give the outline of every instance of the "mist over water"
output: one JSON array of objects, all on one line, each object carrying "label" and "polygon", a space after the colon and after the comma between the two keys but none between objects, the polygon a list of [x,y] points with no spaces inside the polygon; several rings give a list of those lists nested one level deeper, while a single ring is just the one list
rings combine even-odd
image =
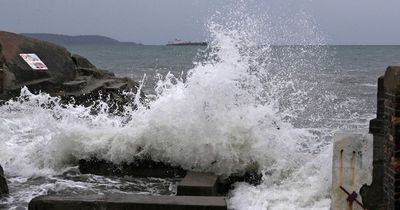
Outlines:
[{"label": "mist over water", "polygon": [[[270,16],[264,12],[251,12],[254,8],[242,0],[223,11],[217,11],[207,24],[212,44],[201,54],[207,58],[195,63],[193,68],[188,71],[184,79],[170,74],[161,76],[155,88],[155,99],[142,104],[127,104],[125,112],[118,115],[108,114],[108,105],[102,102],[87,108],[73,104],[61,105],[59,100],[44,93],[36,95],[23,88],[19,99],[11,101],[0,107],[0,162],[11,181],[11,196],[2,203],[16,205],[29,201],[33,196],[55,192],[69,194],[100,193],[105,190],[113,192],[125,192],[133,189],[138,192],[172,194],[171,182],[162,180],[163,192],[154,192],[148,187],[134,189],[141,184],[81,174],[74,167],[79,159],[93,157],[109,160],[118,163],[131,161],[136,157],[150,156],[153,160],[167,162],[190,170],[213,172],[220,175],[228,175],[256,168],[264,174],[262,185],[252,186],[245,183],[237,183],[228,200],[229,206],[234,209],[328,209],[330,204],[329,193],[331,182],[331,149],[332,135],[336,130],[364,126],[356,124],[345,125],[342,121],[353,122],[362,116],[351,108],[361,101],[340,98],[332,88],[336,72],[328,68],[335,63],[333,52],[322,46],[323,38],[312,19],[301,11],[290,17]],[[271,46],[277,43],[302,44],[295,46]],[[100,114],[92,115],[90,109],[97,109]],[[117,183],[122,187],[116,189],[109,186]],[[368,113],[363,117],[368,119]]]}]

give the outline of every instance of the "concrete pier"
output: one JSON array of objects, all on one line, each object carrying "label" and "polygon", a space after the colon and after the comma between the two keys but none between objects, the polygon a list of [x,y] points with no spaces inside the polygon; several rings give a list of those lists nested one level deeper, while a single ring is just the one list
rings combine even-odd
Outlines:
[{"label": "concrete pier", "polygon": [[[192,172],[188,171],[186,175],[177,185],[177,196],[163,196],[141,195],[114,194],[102,195],[76,196],[40,196],[32,199],[29,205],[29,210],[59,210],[74,209],[95,210],[100,209],[115,210],[119,209],[150,210],[178,210],[182,209],[193,210],[217,210],[228,209],[224,197],[217,197],[218,187],[218,176],[210,173]],[[142,171],[141,174],[133,174],[138,176],[147,175],[156,175],[160,176],[171,175],[175,173],[165,173],[168,167],[164,168],[164,165],[155,165],[149,164],[156,167]],[[151,169],[156,170],[151,173]]]},{"label": "concrete pier", "polygon": [[226,210],[227,208],[226,202],[224,197],[185,196],[157,196],[137,195],[115,194],[111,194],[109,195],[76,196],[40,196],[32,199],[29,205],[29,210],[72,210],[70,209],[79,210],[105,210],[103,209],[112,210],[159,210]]}]

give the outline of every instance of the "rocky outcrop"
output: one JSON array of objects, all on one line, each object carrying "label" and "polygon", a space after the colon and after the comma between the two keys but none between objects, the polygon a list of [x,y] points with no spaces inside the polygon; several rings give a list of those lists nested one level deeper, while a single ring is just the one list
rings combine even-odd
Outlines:
[{"label": "rocky outcrop", "polygon": [[104,160],[100,160],[96,158],[91,158],[87,160],[83,159],[79,160],[79,169],[81,173],[86,174],[92,174],[110,176],[123,176],[142,177],[140,178],[147,177],[170,178],[181,178],[186,175],[186,171],[180,167],[174,166],[160,162],[155,162],[148,158],[144,159],[137,159],[131,163],[127,163],[115,164],[109,161]]},{"label": "rocky outcrop", "polygon": [[[0,31],[0,100],[8,100],[19,95],[21,87],[27,86],[30,91],[37,92],[41,91],[48,93],[53,96],[59,96],[64,100],[69,100],[72,96],[76,102],[81,104],[88,105],[92,104],[93,100],[99,99],[111,98],[112,104],[123,104],[132,99],[131,96],[127,96],[119,94],[122,91],[131,91],[136,93],[138,89],[138,83],[126,78],[118,78],[112,73],[99,69],[89,61],[81,56],[77,55],[71,55],[65,48],[48,42],[35,39],[12,33]],[[43,62],[47,66],[48,70],[33,70],[24,60],[20,55],[22,53],[35,53]],[[144,97],[143,92],[140,96]]]},{"label": "rocky outcrop", "polygon": [[5,195],[9,193],[8,186],[6,180],[4,176],[4,172],[0,164],[0,197]]},{"label": "rocky outcrop", "polygon": [[[136,159],[129,163],[124,162],[119,164],[104,160],[102,160],[94,157],[89,159],[83,159],[79,160],[79,169],[82,174],[93,174],[107,176],[126,176],[139,177],[176,178],[181,178],[186,177],[187,171],[180,167],[166,163],[153,161],[148,157],[141,159]],[[245,182],[254,185],[259,185],[262,181],[262,175],[255,170],[250,170],[242,174],[233,174],[227,177],[220,176],[218,182],[217,187],[219,195],[226,195],[233,187],[234,183],[239,182]]]}]

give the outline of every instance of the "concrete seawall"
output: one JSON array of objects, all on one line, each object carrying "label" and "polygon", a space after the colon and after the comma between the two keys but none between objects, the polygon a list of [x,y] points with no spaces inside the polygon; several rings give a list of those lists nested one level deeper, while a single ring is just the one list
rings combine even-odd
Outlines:
[{"label": "concrete seawall", "polygon": [[97,210],[103,209],[112,210],[126,209],[145,210],[178,210],[182,209],[189,210],[225,210],[228,208],[224,196],[217,196],[217,185],[218,177],[212,174],[195,172],[188,172],[186,176],[178,185],[177,194],[180,196],[163,196],[141,195],[116,194],[100,195],[72,196],[40,196],[32,199],[29,205],[29,210],[65,210],[74,209]]},{"label": "concrete seawall", "polygon": [[114,194],[108,195],[77,196],[67,196],[63,197],[55,196],[40,196],[33,199],[29,204],[29,210],[70,210],[74,209],[89,210],[98,210],[102,209],[113,210],[129,209],[142,210],[227,210],[225,199],[222,197],[187,196],[157,196]]},{"label": "concrete seawall", "polygon": [[372,166],[373,144],[372,135],[359,132],[349,132],[347,133],[342,133],[336,134],[333,149],[332,181],[332,188],[331,197],[332,201],[331,210],[338,210],[348,209],[357,210],[364,210],[363,206],[359,205],[355,202],[348,202],[349,195],[354,192],[358,195],[355,199],[361,203],[363,202],[358,193],[363,184],[372,182]]},{"label": "concrete seawall", "polygon": [[[373,137],[372,148],[373,158],[372,163],[364,164],[366,151],[362,152],[363,147],[371,148],[371,143],[363,138],[352,136],[347,139],[342,137],[336,142],[334,147],[332,209],[358,209],[381,210],[393,210],[400,209],[400,66],[389,66],[386,70],[385,75],[378,78],[376,118],[370,121],[369,131]],[[368,179],[362,180],[359,173],[368,175],[372,173],[372,182]],[[371,149],[367,153],[367,157],[371,154]],[[369,170],[372,166],[372,172]],[[359,184],[363,184],[361,188]]]}]

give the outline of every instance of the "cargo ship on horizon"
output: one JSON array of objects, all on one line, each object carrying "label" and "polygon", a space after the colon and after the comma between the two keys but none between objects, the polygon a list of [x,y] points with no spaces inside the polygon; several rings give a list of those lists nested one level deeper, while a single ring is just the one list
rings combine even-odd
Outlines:
[{"label": "cargo ship on horizon", "polygon": [[177,39],[174,40],[176,41],[170,41],[165,45],[168,46],[207,46],[208,44],[208,42],[197,42],[185,41]]}]

